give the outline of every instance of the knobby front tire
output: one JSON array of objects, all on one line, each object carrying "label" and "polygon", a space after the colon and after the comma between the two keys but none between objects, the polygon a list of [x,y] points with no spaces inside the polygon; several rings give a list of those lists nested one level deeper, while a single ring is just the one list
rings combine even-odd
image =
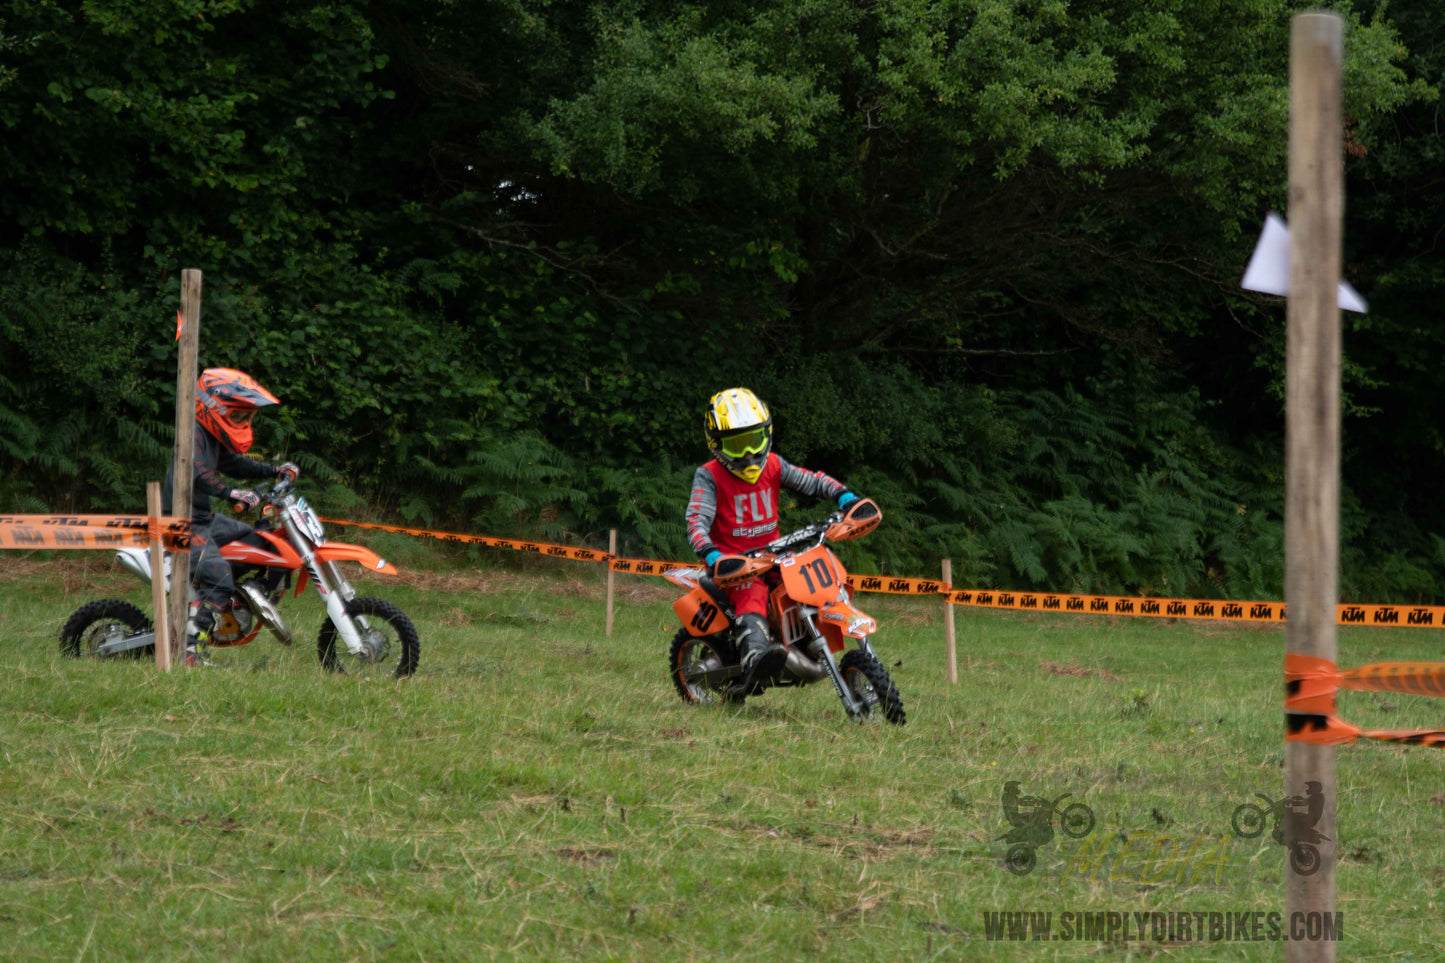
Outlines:
[{"label": "knobby front tire", "polygon": [[396,659],[395,678],[405,678],[415,673],[419,660],[419,636],[410,619],[396,606],[384,600],[373,598],[359,597],[347,602],[346,613],[353,620],[364,615],[370,628],[361,631],[364,639],[371,635],[385,642],[383,660],[376,664],[350,655],[343,641],[339,643],[337,627],[329,618],[322,625],[318,639],[318,658],[324,669],[338,673],[375,672],[392,659]]},{"label": "knobby front tire", "polygon": [[[875,659],[857,648],[845,652],[839,663],[839,667],[852,695],[864,706],[864,718],[880,714],[889,722],[900,726],[905,724],[906,716],[900,695],[883,665]],[[877,705],[872,704],[875,697]]]}]

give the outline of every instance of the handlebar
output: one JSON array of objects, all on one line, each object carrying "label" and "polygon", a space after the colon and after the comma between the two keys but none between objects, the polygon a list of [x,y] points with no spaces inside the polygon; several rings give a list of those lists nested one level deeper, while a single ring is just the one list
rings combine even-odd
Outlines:
[{"label": "handlebar", "polygon": [[[296,487],[294,477],[280,476],[273,481],[263,481],[250,489],[259,497],[261,506],[275,503],[291,493]],[[247,506],[240,502],[232,502],[231,507],[234,514],[242,514],[247,510]]]},{"label": "handlebar", "polygon": [[844,512],[838,510],[833,512],[822,522],[809,525],[776,539],[764,546],[745,553],[748,557],[758,557],[781,554],[810,543],[818,544],[831,526],[842,520]]}]

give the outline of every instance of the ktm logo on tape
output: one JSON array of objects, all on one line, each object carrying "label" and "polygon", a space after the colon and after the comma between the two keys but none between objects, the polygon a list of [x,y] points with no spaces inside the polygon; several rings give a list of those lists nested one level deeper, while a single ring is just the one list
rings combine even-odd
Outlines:
[{"label": "ktm logo on tape", "polygon": [[[855,591],[943,596],[951,604],[1038,611],[1157,617],[1244,620],[1286,622],[1287,606],[1278,602],[1247,602],[1102,596],[1000,592],[957,589],[935,580],[870,575],[848,577]],[[605,561],[613,571],[643,575],[658,575],[670,568],[696,568],[696,563],[617,558],[605,553],[577,547],[454,533],[444,533],[324,518],[323,522],[392,531],[458,542],[469,542],[585,561]],[[1337,622],[1349,625],[1408,626],[1431,627],[1445,624],[1445,607],[1413,607],[1402,614],[1399,606],[1365,606],[1349,604],[1338,606]],[[22,526],[36,524],[43,517],[46,525],[58,528],[97,524],[79,521],[85,516],[0,516],[0,544],[4,543],[5,522],[20,523],[25,534],[9,536],[28,539],[24,547],[35,547],[38,536]],[[119,527],[143,529],[148,521],[141,517],[120,517],[103,523]],[[180,522],[175,530],[184,531],[185,522]]]}]

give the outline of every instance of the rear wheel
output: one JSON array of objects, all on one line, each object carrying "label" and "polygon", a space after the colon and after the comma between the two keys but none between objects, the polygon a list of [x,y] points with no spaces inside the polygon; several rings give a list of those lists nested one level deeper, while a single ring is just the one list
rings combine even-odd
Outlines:
[{"label": "rear wheel", "polygon": [[905,711],[898,692],[885,668],[877,659],[856,648],[845,653],[839,663],[839,667],[853,697],[861,705],[863,718],[868,718],[881,714],[887,721],[902,726],[906,721]]},{"label": "rear wheel", "polygon": [[1264,809],[1257,805],[1250,803],[1244,803],[1237,807],[1232,814],[1231,821],[1232,828],[1236,835],[1242,838],[1253,838],[1261,834],[1268,821],[1268,815]]},{"label": "rear wheel", "polygon": [[318,655],[322,666],[327,670],[340,673],[378,674],[395,659],[394,677],[401,678],[415,674],[419,659],[419,637],[410,619],[395,605],[380,599],[357,597],[346,604],[346,611],[361,637],[364,652],[351,654],[329,617],[322,625],[318,640]]},{"label": "rear wheel", "polygon": [[[142,611],[130,603],[117,599],[105,599],[87,603],[70,616],[61,630],[60,649],[63,655],[73,658],[87,656],[98,657],[101,644],[152,630],[152,622]],[[150,644],[120,653],[120,657],[137,658],[154,658],[154,645]]]},{"label": "rear wheel", "polygon": [[740,704],[745,700],[743,695],[729,695],[727,691],[732,679],[730,669],[740,664],[736,648],[731,640],[724,634],[701,637],[692,636],[686,629],[680,629],[674,639],[670,650],[669,669],[672,680],[681,698],[686,702],[706,705],[725,700],[733,704]]}]

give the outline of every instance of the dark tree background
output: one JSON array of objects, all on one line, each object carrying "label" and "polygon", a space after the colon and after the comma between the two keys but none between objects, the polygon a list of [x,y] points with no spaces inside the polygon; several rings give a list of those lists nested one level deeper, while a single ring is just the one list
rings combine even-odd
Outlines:
[{"label": "dark tree background", "polygon": [[[264,453],[300,460],[327,510],[577,541],[619,527],[630,549],[680,558],[688,474],[704,457],[699,412],[713,390],[745,383],[773,405],[780,451],[880,499],[888,521],[852,560],[865,568],[917,574],[952,556],[961,582],[992,587],[1264,597],[1282,592],[1283,303],[1237,287],[1265,213],[1285,210],[1288,18],[1304,5],[1277,0],[1076,2],[997,0],[753,0],[710,4],[219,0],[2,0],[0,33],[0,511],[135,510],[168,457],[174,380],[173,322],[182,268],[205,271],[201,363],[247,369],[288,403],[258,429]],[[1376,10],[1346,6],[1347,271],[1372,312],[1347,318],[1344,595],[1357,601],[1441,601],[1445,521],[1436,493],[1445,453],[1439,427],[1445,224],[1445,9],[1428,0],[1404,0]]]}]

